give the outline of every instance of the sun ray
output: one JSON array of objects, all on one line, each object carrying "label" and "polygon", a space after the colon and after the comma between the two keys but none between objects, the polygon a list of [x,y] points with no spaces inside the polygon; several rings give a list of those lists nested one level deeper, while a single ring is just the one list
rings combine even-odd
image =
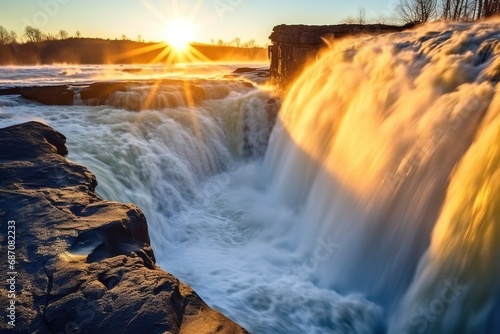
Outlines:
[{"label": "sun ray", "polygon": [[[179,4],[177,0],[170,1],[171,8],[169,17],[165,16],[147,0],[142,0],[142,2],[149,11],[153,12],[156,17],[162,22],[166,30],[165,43],[156,44],[123,53],[120,56],[124,58],[131,57],[150,52],[161,50],[149,63],[158,63],[164,61],[168,64],[172,64],[184,62],[207,61],[211,61],[192,45],[195,35],[195,27],[201,23],[196,18],[202,8],[203,0],[198,0],[188,15],[183,15]],[[193,83],[188,80],[183,80],[183,89],[187,107],[189,111],[195,136],[201,139],[202,133],[198,116],[196,109],[196,100],[191,84]],[[152,84],[147,96],[141,109],[148,109],[152,107],[158,92],[163,84],[169,84],[162,79],[157,79]],[[138,121],[143,117],[139,116]],[[196,26],[193,22],[197,22]]]},{"label": "sun ray", "polygon": [[152,86],[150,91],[142,107],[142,109],[148,109],[152,103],[153,100],[162,83],[162,79],[157,79]]},{"label": "sun ray", "polygon": [[195,103],[192,92],[191,88],[191,84],[188,80],[184,80],[184,90],[186,98],[187,105],[189,110],[192,122],[194,129],[194,133],[197,138],[201,141],[202,137],[199,120],[198,118],[198,114],[195,108]]},{"label": "sun ray", "polygon": [[198,0],[194,6],[192,7],[188,17],[190,21],[195,21],[195,18],[197,18],[199,13],[200,13],[204,0]]},{"label": "sun ray", "polygon": [[165,44],[163,43],[159,43],[151,45],[150,45],[139,48],[124,52],[110,58],[114,61],[120,60],[140,55],[150,52],[165,48]]},{"label": "sun ray", "polygon": [[160,63],[163,60],[161,59],[167,58],[166,64],[171,64],[174,62],[169,62],[168,60],[168,56],[169,50],[168,46],[164,46],[163,50],[154,58],[149,62],[152,64]]},{"label": "sun ray", "polygon": [[152,5],[149,1],[150,0],[142,0],[142,2],[146,8],[147,9],[160,20],[160,21],[165,22],[168,20],[166,16],[165,16]]},{"label": "sun ray", "polygon": [[191,45],[190,45],[187,50],[186,55],[187,57],[191,57],[190,60],[193,61],[203,61],[210,62],[211,60],[206,56],[200,52],[195,48]]}]

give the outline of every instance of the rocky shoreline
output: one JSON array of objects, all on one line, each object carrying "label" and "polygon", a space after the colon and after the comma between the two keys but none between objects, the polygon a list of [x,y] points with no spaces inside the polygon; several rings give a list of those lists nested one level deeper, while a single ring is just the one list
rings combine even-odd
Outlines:
[{"label": "rocky shoreline", "polygon": [[[15,264],[10,269],[5,262],[4,272],[12,272],[15,297],[6,302],[14,301],[14,328],[3,321],[0,328],[24,333],[249,333],[241,327],[206,305],[192,289],[155,265],[154,253],[150,246],[147,222],[138,206],[102,200],[95,192],[97,180],[85,167],[72,163],[63,156],[67,154],[64,136],[48,126],[35,121],[0,129],[0,215],[2,223],[1,244],[8,245],[8,226],[14,226],[15,248]],[[8,296],[10,287],[2,284],[2,296]]]}]

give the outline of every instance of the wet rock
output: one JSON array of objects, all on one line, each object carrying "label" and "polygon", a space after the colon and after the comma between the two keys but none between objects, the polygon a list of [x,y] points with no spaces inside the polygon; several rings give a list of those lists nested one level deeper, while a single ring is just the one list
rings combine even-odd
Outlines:
[{"label": "wet rock", "polygon": [[20,92],[22,97],[34,101],[47,105],[73,105],[74,101],[74,92],[65,85],[61,85],[57,86],[51,86],[29,87],[23,87]]},{"label": "wet rock", "polygon": [[256,68],[242,67],[243,68],[238,68],[231,73],[238,74],[247,73],[256,71],[257,70]]},{"label": "wet rock", "polygon": [[110,95],[116,92],[120,91],[124,92],[128,90],[129,84],[122,82],[96,82],[80,90],[80,97],[82,101],[86,104],[91,105],[105,105]]}]

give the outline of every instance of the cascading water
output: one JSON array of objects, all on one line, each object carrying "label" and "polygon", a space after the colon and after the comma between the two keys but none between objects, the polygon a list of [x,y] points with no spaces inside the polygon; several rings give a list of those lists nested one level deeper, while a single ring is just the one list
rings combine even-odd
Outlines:
[{"label": "cascading water", "polygon": [[[395,319],[388,329],[396,334],[401,327],[407,332],[458,333],[492,333],[500,327],[491,323],[492,309],[498,313],[499,261],[499,236],[498,155],[499,131],[498,104],[491,101],[499,98],[497,87],[500,56],[500,24],[491,22],[479,24],[434,24],[409,32],[381,37],[347,40],[336,43],[295,83],[284,104],[280,116],[280,126],[273,134],[264,166],[273,196],[289,207],[297,208],[297,218],[289,226],[287,239],[303,252],[311,254],[321,238],[330,238],[333,252],[310,268],[310,278],[320,286],[331,288],[341,293],[358,292],[380,305]],[[446,284],[466,284],[472,288],[452,306],[432,304]],[[410,282],[425,251],[429,246],[431,232],[434,237],[411,288]],[[419,307],[443,307],[430,316]],[[404,312],[396,312],[405,293]],[[442,202],[447,190],[447,200]]]},{"label": "cascading water", "polygon": [[[500,78],[500,21],[477,23],[435,23],[402,33],[337,41],[297,80],[285,99],[270,139],[269,94],[242,82],[205,78],[195,84],[203,91],[203,98],[192,103],[176,85],[157,87],[153,96],[148,85],[112,94],[103,106],[54,107],[29,104],[18,98],[0,98],[0,120],[3,126],[34,118],[44,120],[67,136],[70,158],[89,167],[99,180],[98,193],[108,199],[135,202],[145,211],[158,264],[191,285],[209,303],[255,333],[498,333],[500,329],[500,224],[500,95],[497,83]],[[61,70],[77,77],[77,83],[88,82],[87,71],[100,78],[99,70],[84,67],[71,70],[41,68],[39,74],[53,84]],[[163,69],[155,68],[147,71],[159,76]],[[8,78],[17,85],[16,74]],[[19,80],[26,80],[24,69]]]},{"label": "cascading water", "polygon": [[452,177],[445,202],[432,234],[431,245],[421,260],[418,271],[410,287],[403,303],[402,311],[392,318],[396,328],[404,328],[406,332],[461,333],[496,333],[500,327],[500,270],[499,266],[500,242],[500,97],[498,94],[490,109],[490,118],[485,121],[477,139],[460,162]]}]

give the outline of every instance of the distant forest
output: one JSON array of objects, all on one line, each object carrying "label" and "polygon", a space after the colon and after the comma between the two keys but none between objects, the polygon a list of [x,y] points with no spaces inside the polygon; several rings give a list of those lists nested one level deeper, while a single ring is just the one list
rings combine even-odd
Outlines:
[{"label": "distant forest", "polygon": [[30,26],[25,27],[24,35],[26,43],[19,43],[19,39],[15,31],[10,31],[0,25],[0,65],[38,65],[64,63],[69,64],[119,64],[168,63],[202,61],[267,61],[267,49],[259,48],[253,40],[242,43],[240,39],[236,37],[233,41],[227,42],[219,40],[216,45],[192,43],[186,54],[176,54],[166,43],[146,42],[139,35],[136,40],[130,40],[124,35],[119,39],[114,40],[93,38],[83,38],[78,30],[72,38],[65,30],[61,30],[56,34],[45,34],[40,29]]},{"label": "distant forest", "polygon": [[132,64],[190,62],[197,61],[267,61],[267,49],[259,48],[243,48],[198,44],[191,44],[191,57],[183,57],[179,55],[171,55],[171,51],[165,44],[137,42],[133,41],[92,39],[84,38],[71,38],[63,40],[54,40],[21,44],[13,43],[0,46],[0,65],[37,65],[62,63],[71,64]]}]

